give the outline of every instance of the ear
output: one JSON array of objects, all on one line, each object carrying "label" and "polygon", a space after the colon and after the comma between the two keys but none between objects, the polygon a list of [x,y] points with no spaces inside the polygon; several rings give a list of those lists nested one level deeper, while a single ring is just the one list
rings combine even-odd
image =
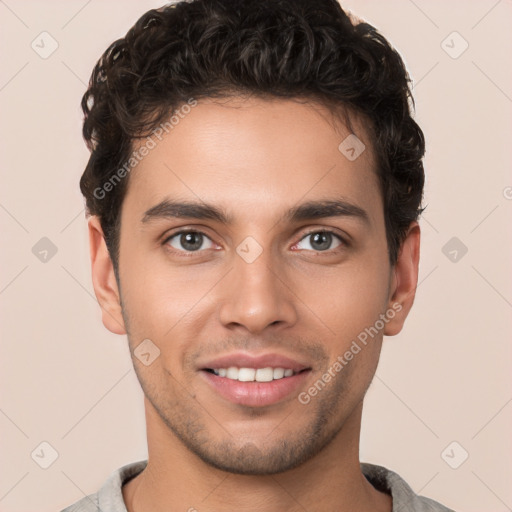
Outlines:
[{"label": "ear", "polygon": [[102,311],[102,320],[105,327],[113,333],[122,335],[126,333],[122,311],[120,297],[113,266],[105,241],[99,218],[98,216],[91,216],[88,222],[92,278],[95,294]]},{"label": "ear", "polygon": [[420,249],[420,228],[418,222],[412,222],[409,227],[406,237],[401,246],[397,261],[392,270],[390,293],[390,298],[388,304],[388,311],[394,311],[395,315],[386,325],[384,332],[385,335],[392,336],[398,334],[402,329],[406,318],[412,306],[414,301],[418,278],[419,257]]}]

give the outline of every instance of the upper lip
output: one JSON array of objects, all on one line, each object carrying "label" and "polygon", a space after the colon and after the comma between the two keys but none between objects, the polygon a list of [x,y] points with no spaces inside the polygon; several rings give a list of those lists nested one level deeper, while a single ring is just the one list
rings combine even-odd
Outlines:
[{"label": "upper lip", "polygon": [[269,353],[258,355],[254,355],[244,352],[238,352],[218,357],[212,360],[208,361],[203,365],[199,369],[213,369],[234,367],[243,368],[252,368],[256,369],[269,367],[276,368],[292,369],[296,373],[311,367],[308,365],[286,356],[273,353]]}]

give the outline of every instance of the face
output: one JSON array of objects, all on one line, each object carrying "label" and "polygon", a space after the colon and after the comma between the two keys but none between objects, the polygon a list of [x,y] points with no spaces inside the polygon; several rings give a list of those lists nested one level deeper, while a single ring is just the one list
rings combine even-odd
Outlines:
[{"label": "face", "polygon": [[389,265],[382,200],[371,147],[363,123],[352,117],[353,130],[366,148],[355,160],[353,152],[338,148],[351,131],[335,121],[324,107],[289,100],[231,99],[219,103],[204,99],[176,124],[133,170],[122,208],[118,295],[123,310],[114,326],[115,307],[104,318],[105,325],[114,332],[127,332],[134,365],[154,421],[208,464],[234,473],[269,474],[291,469],[312,458],[336,438],[354,415],[360,413],[360,406],[377,366],[383,335],[399,331],[405,315],[397,300],[396,270]]}]

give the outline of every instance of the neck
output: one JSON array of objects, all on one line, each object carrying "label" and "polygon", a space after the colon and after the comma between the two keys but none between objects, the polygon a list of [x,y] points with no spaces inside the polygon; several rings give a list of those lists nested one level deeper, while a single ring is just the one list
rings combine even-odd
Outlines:
[{"label": "neck", "polygon": [[316,456],[298,467],[282,473],[265,476],[241,475],[224,472],[206,464],[184,446],[165,425],[151,405],[145,401],[148,443],[148,464],[143,472],[123,486],[123,495],[128,512],[172,512],[177,511],[200,512],[226,512],[234,510],[246,511],[276,512],[284,510],[292,512],[335,510],[341,512],[391,512],[391,497],[376,490],[361,473],[359,462],[359,437],[362,407],[361,403],[331,442]]}]

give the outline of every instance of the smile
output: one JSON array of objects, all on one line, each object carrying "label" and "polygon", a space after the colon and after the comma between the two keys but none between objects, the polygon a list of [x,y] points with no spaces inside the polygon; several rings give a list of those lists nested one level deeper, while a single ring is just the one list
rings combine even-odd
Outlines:
[{"label": "smile", "polygon": [[268,382],[285,378],[292,377],[295,373],[293,369],[277,367],[253,368],[244,367],[240,368],[233,366],[226,368],[217,368],[209,370],[216,375],[223,378],[244,382]]}]

